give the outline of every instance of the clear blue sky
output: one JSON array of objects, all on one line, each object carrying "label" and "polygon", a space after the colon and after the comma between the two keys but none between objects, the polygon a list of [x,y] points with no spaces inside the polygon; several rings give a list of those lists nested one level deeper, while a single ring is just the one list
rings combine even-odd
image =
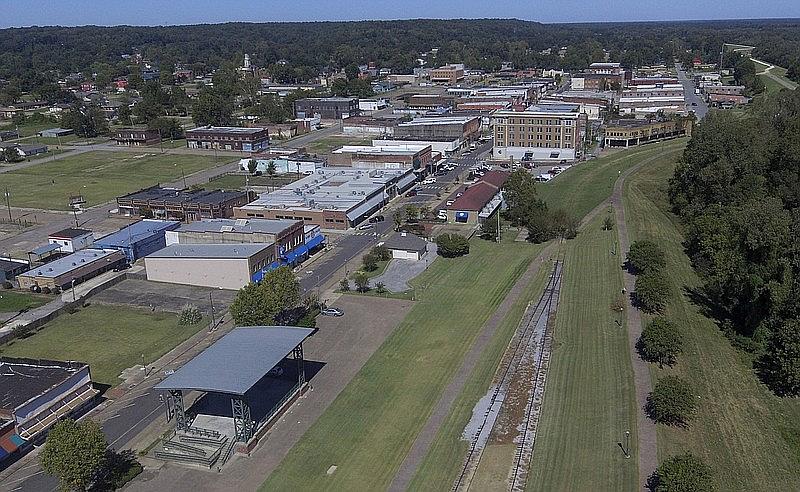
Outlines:
[{"label": "clear blue sky", "polygon": [[516,18],[550,23],[558,22],[768,18],[800,18],[800,0],[498,0],[206,0],[0,0],[0,27],[14,27],[36,25],[159,25],[213,23],[232,21],[247,21],[251,22],[431,18]]}]

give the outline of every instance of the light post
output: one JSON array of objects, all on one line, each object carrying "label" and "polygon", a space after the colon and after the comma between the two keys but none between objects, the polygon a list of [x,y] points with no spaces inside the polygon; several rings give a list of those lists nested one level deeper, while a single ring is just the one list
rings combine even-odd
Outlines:
[{"label": "light post", "polygon": [[628,459],[630,458],[630,431],[626,429],[625,434],[625,458]]},{"label": "light post", "polygon": [[215,319],[213,301],[213,291],[209,291],[210,309],[211,317],[212,321],[211,326],[211,331],[213,331],[215,327],[216,324]]},{"label": "light post", "polygon": [[76,302],[76,296],[74,288],[75,288],[75,281],[74,277],[71,281],[71,286],[73,301],[73,303]]}]

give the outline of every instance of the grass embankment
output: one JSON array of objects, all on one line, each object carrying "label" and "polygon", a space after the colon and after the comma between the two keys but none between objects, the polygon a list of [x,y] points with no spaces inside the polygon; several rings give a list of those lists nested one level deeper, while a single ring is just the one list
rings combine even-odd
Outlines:
[{"label": "grass embankment", "polygon": [[0,290],[0,312],[18,312],[23,309],[32,309],[44,305],[53,298],[45,295],[39,295],[27,292],[14,291],[8,290]]},{"label": "grass embankment", "polygon": [[178,325],[178,315],[118,306],[91,305],[72,314],[64,314],[56,318],[31,335],[18,338],[0,347],[0,355],[10,357],[23,357],[62,360],[76,360],[89,363],[94,382],[115,386],[121,382],[119,376],[122,370],[142,363],[142,353],[146,362],[151,363],[207,325],[203,322],[188,326]]},{"label": "grass embankment", "polygon": [[800,399],[777,398],[764,385],[760,384],[753,371],[751,357],[734,349],[712,320],[702,315],[699,307],[687,298],[686,290],[699,287],[701,282],[691,267],[682,247],[683,238],[676,217],[668,212],[667,181],[673,172],[674,162],[663,161],[638,171],[626,184],[625,193],[626,217],[631,240],[650,239],[660,244],[665,251],[673,295],[665,315],[684,330],[684,351],[673,368],[659,369],[657,365],[650,366],[654,379],[669,374],[677,374],[691,382],[698,397],[697,414],[686,428],[658,426],[659,459],[688,450],[702,457],[713,469],[717,490],[800,490]]},{"label": "grass embankment", "polygon": [[616,152],[607,156],[578,164],[565,171],[551,181],[536,186],[539,196],[552,208],[562,208],[580,219],[610,197],[619,174],[642,160],[664,153],[681,149],[685,146],[687,139],[682,138],[674,140],[649,144],[627,150]]},{"label": "grass embankment", "polygon": [[473,410],[479,399],[487,393],[497,368],[512,336],[517,328],[528,303],[537,301],[552,270],[551,263],[544,263],[540,269],[536,277],[526,288],[518,300],[507,313],[466,383],[462,392],[455,401],[450,413],[432,443],[428,453],[419,468],[409,488],[413,490],[445,490],[451,487],[462,466],[468,450],[469,442],[462,439],[463,430],[471,418]]},{"label": "grass embankment", "polygon": [[155,154],[143,148],[141,154],[122,152],[89,152],[60,159],[2,174],[3,185],[8,187],[11,194],[11,206],[61,210],[68,210],[69,196],[82,194],[88,207],[112,200],[118,196],[160,183],[164,184],[178,180],[183,176],[215,166],[214,156],[174,155]]},{"label": "grass embankment", "polygon": [[[440,396],[485,322],[505,297],[512,285],[542,248],[538,246],[508,240],[500,245],[481,240],[473,240],[469,256],[453,259],[438,258],[425,272],[412,282],[418,302],[401,323],[319,419],[300,440],[262,486],[262,490],[314,490],[325,489],[348,490],[385,490]],[[338,467],[330,477],[325,473],[332,464]]]}]

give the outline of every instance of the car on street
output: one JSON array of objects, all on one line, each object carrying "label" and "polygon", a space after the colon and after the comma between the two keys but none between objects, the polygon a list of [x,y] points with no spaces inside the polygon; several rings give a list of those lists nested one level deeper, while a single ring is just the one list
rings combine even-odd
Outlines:
[{"label": "car on street", "polygon": [[409,190],[406,195],[406,196],[410,197],[415,196],[417,196],[417,191],[414,187],[414,189]]},{"label": "car on street", "polygon": [[368,224],[363,224],[358,227],[358,230],[366,230],[371,229],[375,227],[374,223],[366,223]]},{"label": "car on street", "polygon": [[320,311],[320,315],[321,314],[325,316],[340,317],[344,315],[344,311],[340,309],[336,308],[325,308]]},{"label": "car on street", "polygon": [[437,218],[441,220],[447,220],[447,214],[446,210],[442,209],[440,209],[437,214]]},{"label": "car on street", "polygon": [[547,182],[551,180],[553,176],[549,174],[542,174],[535,177],[534,180],[538,182]]},{"label": "car on street", "polygon": [[376,216],[369,218],[369,223],[377,223],[384,222],[385,220],[385,216],[383,215],[376,215]]},{"label": "car on street", "polygon": [[456,195],[456,198],[458,198],[464,195],[463,194],[462,192],[458,192]]},{"label": "car on street", "polygon": [[446,206],[448,206],[448,207],[452,205],[453,205],[454,201],[455,200],[447,200],[446,202]]},{"label": "car on street", "polygon": [[271,369],[267,372],[267,376],[274,377],[278,377],[282,376],[284,372],[283,368],[276,366]]}]

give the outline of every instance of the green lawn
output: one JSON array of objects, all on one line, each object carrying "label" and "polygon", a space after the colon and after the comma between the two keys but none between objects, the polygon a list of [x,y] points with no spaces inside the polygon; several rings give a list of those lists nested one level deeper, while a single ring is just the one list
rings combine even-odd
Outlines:
[{"label": "green lawn", "polygon": [[[472,415],[472,411],[479,399],[487,393],[503,354],[522,317],[528,303],[537,301],[551,272],[551,265],[547,262],[540,269],[535,279],[528,286],[506,315],[467,381],[463,390],[454,403],[451,411],[435,438],[426,456],[409,487],[410,490],[445,490],[451,487],[461,469],[468,450],[469,442],[462,439],[462,434]],[[511,465],[511,461],[499,465],[507,472]]]},{"label": "green lawn", "polygon": [[25,308],[31,309],[43,305],[53,299],[45,295],[39,295],[28,292],[20,291],[0,290],[0,312],[17,312]]},{"label": "green lawn", "polygon": [[687,139],[677,139],[670,141],[649,144],[619,152],[600,158],[584,162],[574,166],[561,174],[551,181],[537,186],[540,197],[552,208],[562,208],[579,218],[583,217],[598,205],[610,197],[616,180],[621,172],[634,165],[643,159],[655,156],[663,152],[670,152],[684,147]]},{"label": "green lawn", "polygon": [[626,183],[625,196],[626,214],[631,240],[648,238],[657,242],[666,250],[673,295],[666,315],[683,329],[685,339],[684,352],[673,369],[661,369],[653,364],[652,373],[655,378],[667,374],[678,374],[691,382],[698,397],[698,408],[696,416],[687,428],[658,427],[659,459],[688,450],[702,457],[713,468],[718,490],[800,490],[800,399],[777,398],[754,376],[751,357],[734,349],[712,320],[704,317],[684,293],[686,288],[698,287],[700,282],[682,249],[683,238],[676,217],[669,213],[666,191],[667,181],[674,169],[674,162],[665,161],[657,165],[641,170]]},{"label": "green lawn", "polygon": [[143,148],[142,155],[125,152],[107,152],[95,151],[71,156],[2,174],[3,185],[8,187],[11,194],[11,206],[61,210],[68,209],[68,199],[71,195],[82,194],[88,207],[109,201],[118,196],[160,183],[165,184],[179,179],[183,172],[187,175],[215,166],[214,157],[206,156],[157,154]]},{"label": "green lawn", "polygon": [[613,254],[617,240],[616,231],[603,231],[600,226],[606,214],[600,214],[583,228],[577,238],[565,243],[565,259],[561,294],[553,338],[553,350],[544,403],[527,490],[635,490],[638,476],[636,454],[627,460],[618,445],[627,429],[631,431],[631,441],[636,442],[636,404],[624,314],[611,308],[621,301],[622,275],[619,256]]},{"label": "green lawn", "polygon": [[227,189],[245,189],[247,182],[252,186],[279,187],[284,186],[298,180],[302,175],[295,173],[291,173],[273,176],[271,179],[269,176],[250,176],[247,180],[245,175],[228,174],[212,180],[204,187],[214,189],[218,188]]},{"label": "green lawn", "polygon": [[[388,486],[417,435],[484,323],[502,301],[515,281],[542,248],[538,246],[510,241],[500,244],[474,239],[469,256],[453,259],[439,258],[419,277],[412,282],[418,301],[407,316],[319,419],[311,427],[262,486],[262,490],[383,490]],[[338,467],[330,477],[325,473],[332,464]]]},{"label": "green lawn", "polygon": [[89,363],[93,381],[114,386],[121,382],[119,376],[122,370],[142,363],[142,353],[147,364],[152,362],[206,326],[205,321],[191,326],[178,326],[178,315],[174,314],[116,306],[91,305],[72,314],[62,314],[30,336],[16,339],[0,348],[0,355],[11,357],[25,357],[61,360],[77,360]]},{"label": "green lawn", "polygon": [[[306,146],[306,151],[310,153],[323,154],[327,154],[336,149],[345,145],[369,145],[374,138],[371,136],[366,137],[355,135],[353,136],[332,136],[319,139],[311,143]],[[287,141],[287,145],[291,145],[291,141]]]}]

